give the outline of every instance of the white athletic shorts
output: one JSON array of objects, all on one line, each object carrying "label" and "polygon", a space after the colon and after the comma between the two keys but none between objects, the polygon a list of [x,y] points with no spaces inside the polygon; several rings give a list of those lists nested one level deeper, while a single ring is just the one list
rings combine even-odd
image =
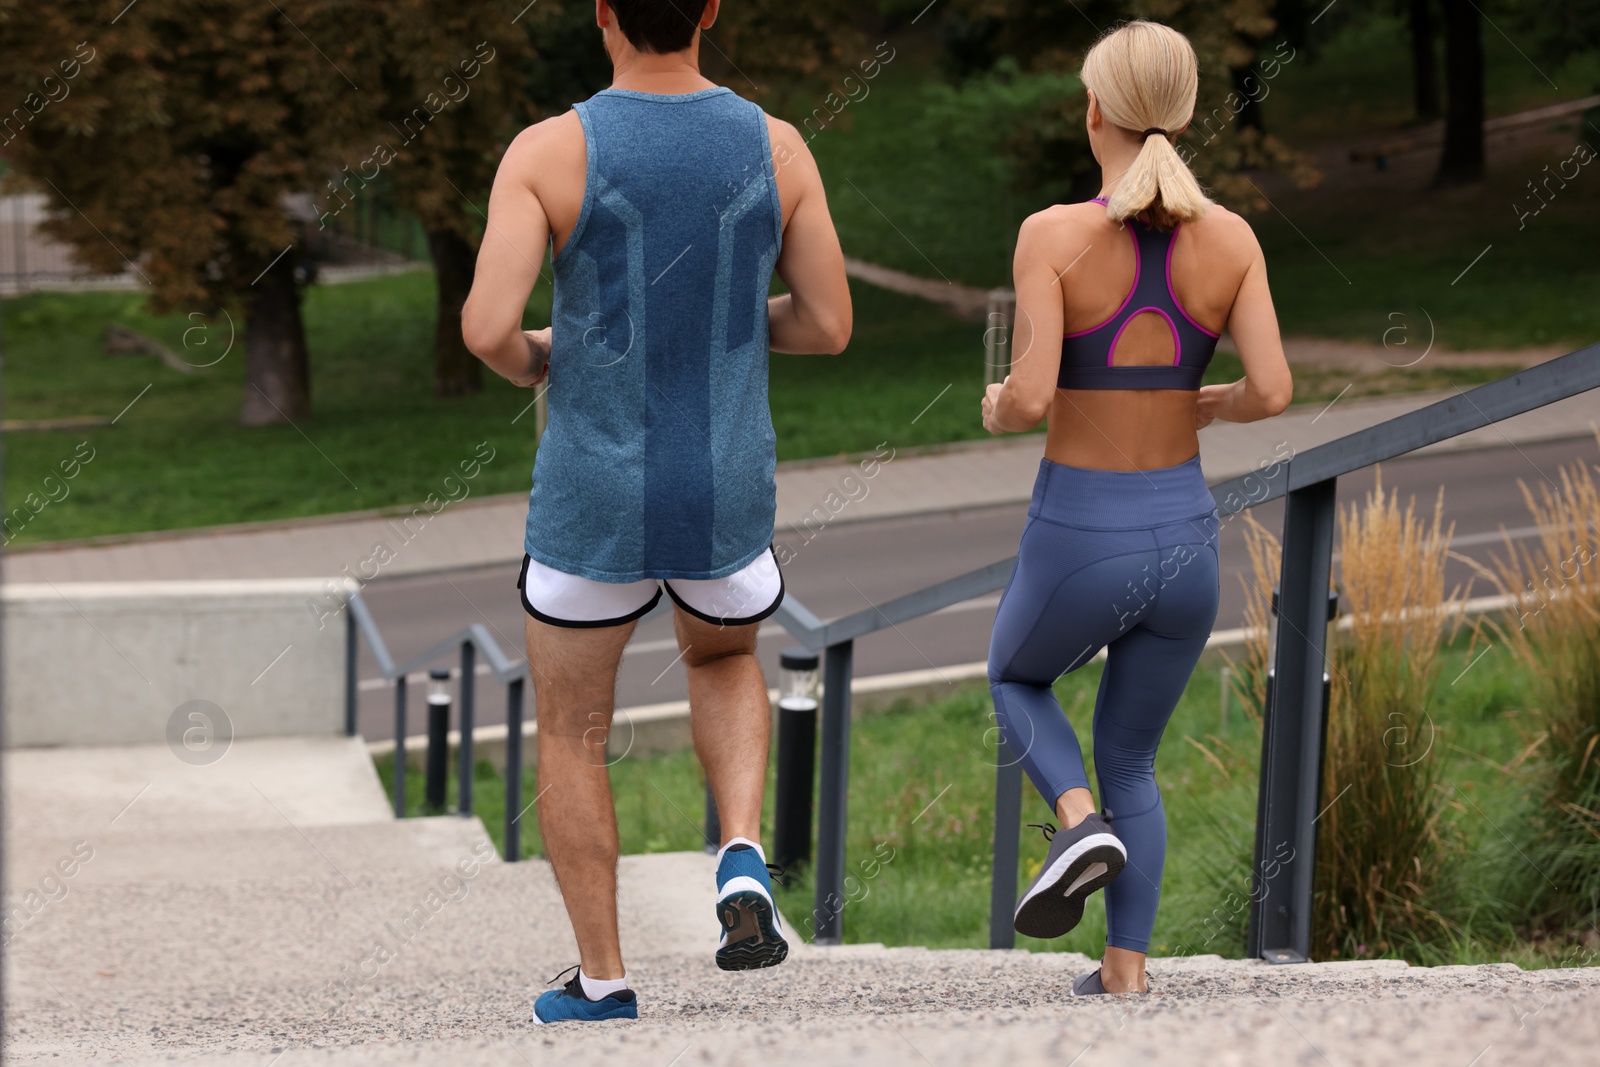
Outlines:
[{"label": "white athletic shorts", "polygon": [[566,627],[603,627],[623,624],[641,618],[657,605],[664,589],[678,607],[703,621],[726,626],[754,624],[772,614],[781,602],[785,590],[775,554],[770,548],[733,575],[711,580],[653,579],[622,583],[608,583],[561,572],[526,556],[518,582],[523,606],[529,615],[544,623]]}]

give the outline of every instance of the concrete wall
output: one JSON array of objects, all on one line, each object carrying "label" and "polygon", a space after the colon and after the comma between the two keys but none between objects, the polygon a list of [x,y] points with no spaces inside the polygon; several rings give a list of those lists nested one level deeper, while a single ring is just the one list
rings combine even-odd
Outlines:
[{"label": "concrete wall", "polygon": [[337,607],[322,579],[24,584],[0,587],[7,745],[22,746],[166,743],[183,746],[191,762],[206,762],[210,745],[232,737],[338,733],[343,727],[345,625],[342,614],[327,614],[320,629],[311,602]]}]

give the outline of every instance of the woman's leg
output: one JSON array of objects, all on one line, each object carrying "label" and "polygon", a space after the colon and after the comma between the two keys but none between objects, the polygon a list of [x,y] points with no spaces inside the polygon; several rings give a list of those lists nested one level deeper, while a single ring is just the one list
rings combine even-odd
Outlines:
[{"label": "woman's leg", "polygon": [[[1121,876],[1106,889],[1107,949],[1101,980],[1110,992],[1144,990],[1144,965],[1159,899],[1166,847],[1166,828],[1161,796],[1154,777],[1154,761],[1161,736],[1205,646],[1215,619],[1218,589],[1215,551],[1209,545],[1185,546],[1184,566],[1173,566],[1149,612],[1130,632],[1110,644],[1094,720],[1094,755],[1101,800],[1129,856]],[[1173,559],[1172,549],[1166,549],[1162,559]]]},{"label": "woman's leg", "polygon": [[[1024,532],[1015,571],[998,607],[989,656],[989,678],[996,718],[1011,759],[1019,760],[1041,797],[1055,810],[1064,828],[1072,828],[1094,809],[1079,741],[1051,686],[1059,676],[1088,662],[1115,632],[1116,616],[1109,609],[1102,615],[1083,610],[1086,604],[1113,603],[1118,584],[1126,579],[1127,563],[1123,557],[1080,565],[1103,542],[1116,551],[1109,539],[1035,521]],[[1076,571],[1064,568],[1078,562]]]}]

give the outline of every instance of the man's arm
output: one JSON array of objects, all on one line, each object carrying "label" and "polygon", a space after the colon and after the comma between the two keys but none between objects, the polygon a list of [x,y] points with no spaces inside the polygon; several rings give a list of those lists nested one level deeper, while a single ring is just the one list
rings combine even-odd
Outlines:
[{"label": "man's arm", "polygon": [[829,213],[819,171],[803,139],[791,124],[775,120],[770,123],[779,195],[786,219],[776,272],[790,292],[769,299],[770,349],[777,352],[838,354],[847,346],[853,326],[853,311],[841,248]]},{"label": "man's arm", "polygon": [[539,385],[547,373],[550,348],[550,329],[524,332],[521,328],[522,314],[540,272],[550,235],[548,217],[529,183],[542,134],[539,125],[520,133],[505,153],[496,176],[490,198],[486,231],[477,258],[473,285],[461,313],[464,344],[493,371],[522,387]]}]

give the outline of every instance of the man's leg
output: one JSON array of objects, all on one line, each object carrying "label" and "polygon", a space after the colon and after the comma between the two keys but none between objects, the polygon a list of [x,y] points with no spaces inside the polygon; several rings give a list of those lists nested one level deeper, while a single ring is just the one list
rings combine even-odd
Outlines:
[{"label": "man's leg", "polygon": [[607,765],[606,744],[614,710],[616,673],[622,651],[636,624],[632,621],[611,627],[572,628],[549,625],[529,617],[526,624],[527,649],[536,698],[538,738],[538,820],[546,852],[556,876],[579,947],[582,973],[593,979],[621,979],[624,975],[617,921],[616,870],[619,845]]},{"label": "man's leg", "polygon": [[674,611],[676,635],[687,671],[693,742],[712,788],[721,825],[722,844],[738,837],[758,842],[771,727],[771,714],[766,686],[755,653],[758,623],[726,627],[692,616],[679,607]]}]

